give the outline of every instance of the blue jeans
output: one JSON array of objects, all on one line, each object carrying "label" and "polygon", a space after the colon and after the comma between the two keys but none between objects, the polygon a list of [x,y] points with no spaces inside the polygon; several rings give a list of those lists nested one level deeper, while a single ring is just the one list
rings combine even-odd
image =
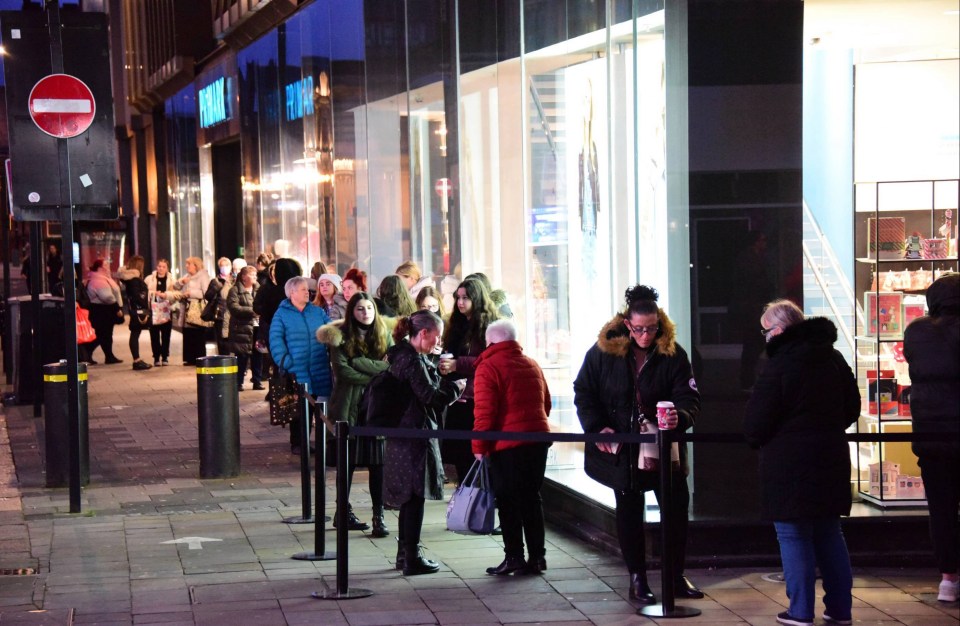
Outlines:
[{"label": "blue jeans", "polygon": [[851,618],[852,596],[852,575],[849,557],[838,517],[784,522],[774,522],[778,538],[790,606],[789,611],[790,616],[799,619],[814,619],[816,568],[819,567],[823,583],[825,612],[835,619],[847,619]]}]

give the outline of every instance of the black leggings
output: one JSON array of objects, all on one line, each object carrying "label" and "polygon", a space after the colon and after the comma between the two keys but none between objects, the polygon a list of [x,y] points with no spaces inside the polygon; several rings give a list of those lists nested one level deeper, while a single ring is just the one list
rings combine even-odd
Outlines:
[{"label": "black leggings", "polygon": [[415,553],[417,547],[420,541],[422,524],[424,516],[425,498],[413,494],[408,501],[401,505],[399,515],[398,542],[408,550],[408,554]]},{"label": "black leggings", "polygon": [[[620,491],[614,490],[616,502],[616,515],[618,538],[622,554],[629,571],[634,574],[646,571],[644,520],[645,494],[641,491]],[[678,577],[684,573],[685,551],[688,522],[689,494],[686,479],[682,472],[673,472],[672,515],[674,519],[672,530],[672,550],[674,558],[674,574]],[[659,488],[654,490],[658,503],[663,502]]]},{"label": "black leggings", "polygon": [[958,504],[960,504],[960,459],[948,455],[920,455],[919,463],[929,509],[930,534],[940,573],[953,574],[958,573],[958,555],[960,555],[960,523],[958,523]]},{"label": "black leggings", "polygon": [[[384,505],[383,496],[383,486],[384,480],[383,465],[371,465],[367,467],[369,475],[369,489],[371,497],[374,514],[382,514]],[[349,495],[352,484],[356,466],[351,466],[349,470],[347,496],[349,501]]]}]

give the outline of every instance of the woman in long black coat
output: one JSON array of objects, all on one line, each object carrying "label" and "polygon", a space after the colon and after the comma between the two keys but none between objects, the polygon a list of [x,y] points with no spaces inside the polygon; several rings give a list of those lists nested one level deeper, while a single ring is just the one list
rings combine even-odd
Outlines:
[{"label": "woman in long black coat", "polygon": [[[400,507],[399,520],[397,566],[406,575],[430,574],[439,570],[439,564],[423,557],[419,545],[424,509],[425,498],[439,500],[443,498],[442,467],[437,439],[408,439],[390,438],[386,443],[384,492],[386,504]],[[438,430],[443,409],[461,396],[464,386],[463,378],[457,381],[441,379],[439,372],[428,356],[438,344],[443,330],[443,321],[435,314],[423,309],[399,320],[393,334],[396,344],[388,351],[389,371],[402,382],[409,391],[399,423],[400,428]]]},{"label": "woman in long black coat", "polygon": [[256,280],[256,268],[251,266],[246,266],[241,271],[226,297],[226,307],[229,312],[227,348],[237,356],[238,368],[237,384],[239,390],[243,391],[243,382],[248,364],[251,364],[253,389],[260,390],[264,388],[261,381],[261,354],[254,349],[255,336],[259,323],[253,306],[259,286]]},{"label": "woman in long black coat", "polygon": [[778,535],[790,609],[777,616],[782,624],[813,624],[816,569],[820,569],[824,589],[825,621],[850,624],[852,576],[849,557],[840,525],[840,516],[849,515],[851,504],[850,481],[850,450],[844,432],[860,415],[860,394],[854,375],[844,358],[833,346],[837,339],[836,326],[825,318],[804,319],[803,312],[789,300],[778,300],[767,305],[761,318],[762,333],[766,336],[769,360],[754,387],[746,408],[744,431],[749,445],[760,450],[761,497],[764,517],[773,521]]}]

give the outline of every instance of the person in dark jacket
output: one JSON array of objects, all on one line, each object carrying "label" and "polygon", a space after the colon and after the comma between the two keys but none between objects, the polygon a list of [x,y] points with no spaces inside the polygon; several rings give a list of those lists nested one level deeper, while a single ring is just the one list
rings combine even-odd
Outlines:
[{"label": "person in dark jacket", "polygon": [[[270,325],[270,354],[277,366],[295,375],[297,382],[306,384],[308,394],[325,398],[330,395],[332,383],[331,371],[326,346],[316,340],[315,333],[321,326],[331,322],[323,310],[309,302],[309,290],[306,277],[296,276],[286,281],[285,286],[287,297],[278,307]],[[291,450],[293,454],[300,455],[300,446],[310,444],[301,440],[301,427],[298,418],[289,424]]]},{"label": "person in dark jacket", "polygon": [[[384,493],[386,504],[399,508],[398,549],[396,564],[405,576],[436,573],[440,564],[423,557],[419,544],[424,512],[425,498],[439,500],[443,498],[442,468],[437,440],[390,438],[386,443]],[[441,379],[436,367],[428,357],[438,343],[443,330],[443,321],[431,311],[418,311],[407,317],[399,318],[393,334],[395,345],[388,351],[389,371],[409,389],[411,395],[406,399],[398,427],[437,431],[443,409],[461,396],[465,384],[462,379],[455,381]]]},{"label": "person in dark jacket", "polygon": [[[321,327],[317,332],[317,340],[328,346],[334,378],[334,384],[327,411],[328,418],[333,422],[345,421],[354,427],[359,424],[361,399],[364,391],[374,376],[387,369],[386,352],[393,344],[391,333],[393,325],[377,312],[373,297],[365,292],[356,292],[348,303],[345,318]],[[352,484],[356,467],[367,467],[369,476],[369,485],[373,512],[371,536],[379,538],[390,536],[384,517],[383,488],[383,466],[385,443],[382,438],[359,437],[350,439],[348,490]],[[348,530],[366,530],[371,527],[355,516],[351,505],[348,515]],[[327,464],[337,460],[332,446],[337,442],[331,438],[328,442]]]},{"label": "person in dark jacket", "polygon": [[[455,291],[456,303],[443,336],[443,351],[452,356],[440,359],[438,367],[441,374],[459,378],[466,378],[467,384],[462,397],[448,409],[445,418],[445,428],[452,430],[474,430],[474,407],[473,384],[476,360],[486,347],[485,333],[489,324],[500,317],[487,289],[479,279],[465,279]],[[474,461],[470,440],[444,440],[442,451],[444,463],[455,465],[458,483],[462,482]]]},{"label": "person in dark jacket", "polygon": [[805,320],[802,310],[786,299],[767,304],[761,317],[762,333],[766,336],[769,361],[756,382],[745,412],[744,431],[748,444],[760,450],[761,503],[764,517],[774,522],[779,542],[790,610],[778,614],[778,623],[796,625],[813,624],[814,616],[816,567],[820,570],[824,587],[825,622],[851,624],[852,578],[849,557],[840,525],[840,516],[849,515],[851,504],[850,481],[850,451],[844,431],[857,420],[860,412],[860,393],[855,377],[842,355],[833,346],[837,339],[836,326],[824,317]]},{"label": "person in dark jacket", "polygon": [[[477,460],[489,455],[491,484],[495,496],[504,542],[505,559],[499,566],[487,568],[488,575],[507,575],[513,573],[541,574],[546,568],[544,521],[540,491],[544,475],[549,443],[535,442],[473,440],[472,449]],[[474,431],[529,432],[549,433],[547,418],[551,409],[551,396],[541,368],[534,360],[524,354],[518,341],[516,327],[511,320],[497,320],[488,326],[486,332],[487,347],[476,361],[474,385]],[[524,559],[524,537],[526,537],[529,560]]]},{"label": "person in dark jacket", "polygon": [[904,333],[904,354],[907,359],[912,388],[910,400],[914,433],[937,434],[938,441],[913,442],[912,450],[918,457],[929,509],[930,533],[941,576],[937,600],[954,603],[958,598],[958,563],[960,536],[957,513],[960,502],[960,383],[960,274],[952,273],[938,279],[927,289],[926,298],[929,315],[913,320]]},{"label": "person in dark jacket", "polygon": [[[254,301],[254,311],[260,321],[254,337],[255,347],[259,352],[258,346],[264,350],[262,368],[268,378],[273,364],[270,352],[270,330],[272,319],[281,302],[286,298],[284,287],[287,281],[293,277],[302,276],[302,268],[296,260],[287,258],[279,258],[272,262],[266,270],[266,279],[261,281],[261,275],[258,270],[258,278],[259,288]],[[265,257],[262,253],[258,259],[258,263]]]},{"label": "person in dark jacket", "polygon": [[[659,401],[673,401],[674,409],[668,412],[668,426],[684,432],[693,426],[700,412],[700,397],[686,351],[676,342],[675,325],[657,304],[658,292],[649,286],[636,285],[626,291],[626,310],[618,314],[601,329],[596,344],[589,349],[574,384],[574,400],[584,433],[630,433],[657,427],[656,406]],[[635,444],[597,443],[585,445],[585,471],[591,478],[613,489],[615,494],[618,541],[630,575],[629,598],[645,604],[656,604],[656,599],[647,582],[644,531],[645,492],[653,489],[659,503],[668,496],[675,515],[672,550],[675,576],[674,586],[677,597],[702,598],[703,593],[684,576],[689,500],[687,457],[685,446],[679,446],[679,462],[673,466],[673,493],[660,494],[658,472],[638,468],[639,446]]]},{"label": "person in dark jacket", "polygon": [[129,258],[118,274],[119,280],[123,283],[126,294],[126,302],[130,316],[129,323],[130,336],[128,345],[133,359],[132,370],[147,370],[152,367],[140,358],[139,339],[142,330],[149,328],[151,318],[148,297],[148,287],[143,278],[144,274],[145,259],[138,254]]},{"label": "person in dark jacket", "polygon": [[229,314],[226,318],[228,322],[227,346],[230,352],[236,355],[238,368],[237,376],[238,390],[243,391],[243,383],[248,363],[251,367],[253,390],[264,390],[261,378],[261,354],[254,349],[254,335],[259,323],[258,318],[252,307],[259,287],[256,281],[256,267],[246,266],[241,271],[226,297],[226,308]]}]

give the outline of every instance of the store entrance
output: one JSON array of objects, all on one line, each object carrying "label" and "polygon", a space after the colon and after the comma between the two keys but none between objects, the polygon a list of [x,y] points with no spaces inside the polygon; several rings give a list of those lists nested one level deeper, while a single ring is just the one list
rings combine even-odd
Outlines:
[{"label": "store entrance", "polygon": [[243,225],[241,176],[242,172],[241,145],[238,140],[228,143],[211,146],[214,211],[214,244],[215,258],[224,257],[231,259],[244,256],[242,247]]}]

